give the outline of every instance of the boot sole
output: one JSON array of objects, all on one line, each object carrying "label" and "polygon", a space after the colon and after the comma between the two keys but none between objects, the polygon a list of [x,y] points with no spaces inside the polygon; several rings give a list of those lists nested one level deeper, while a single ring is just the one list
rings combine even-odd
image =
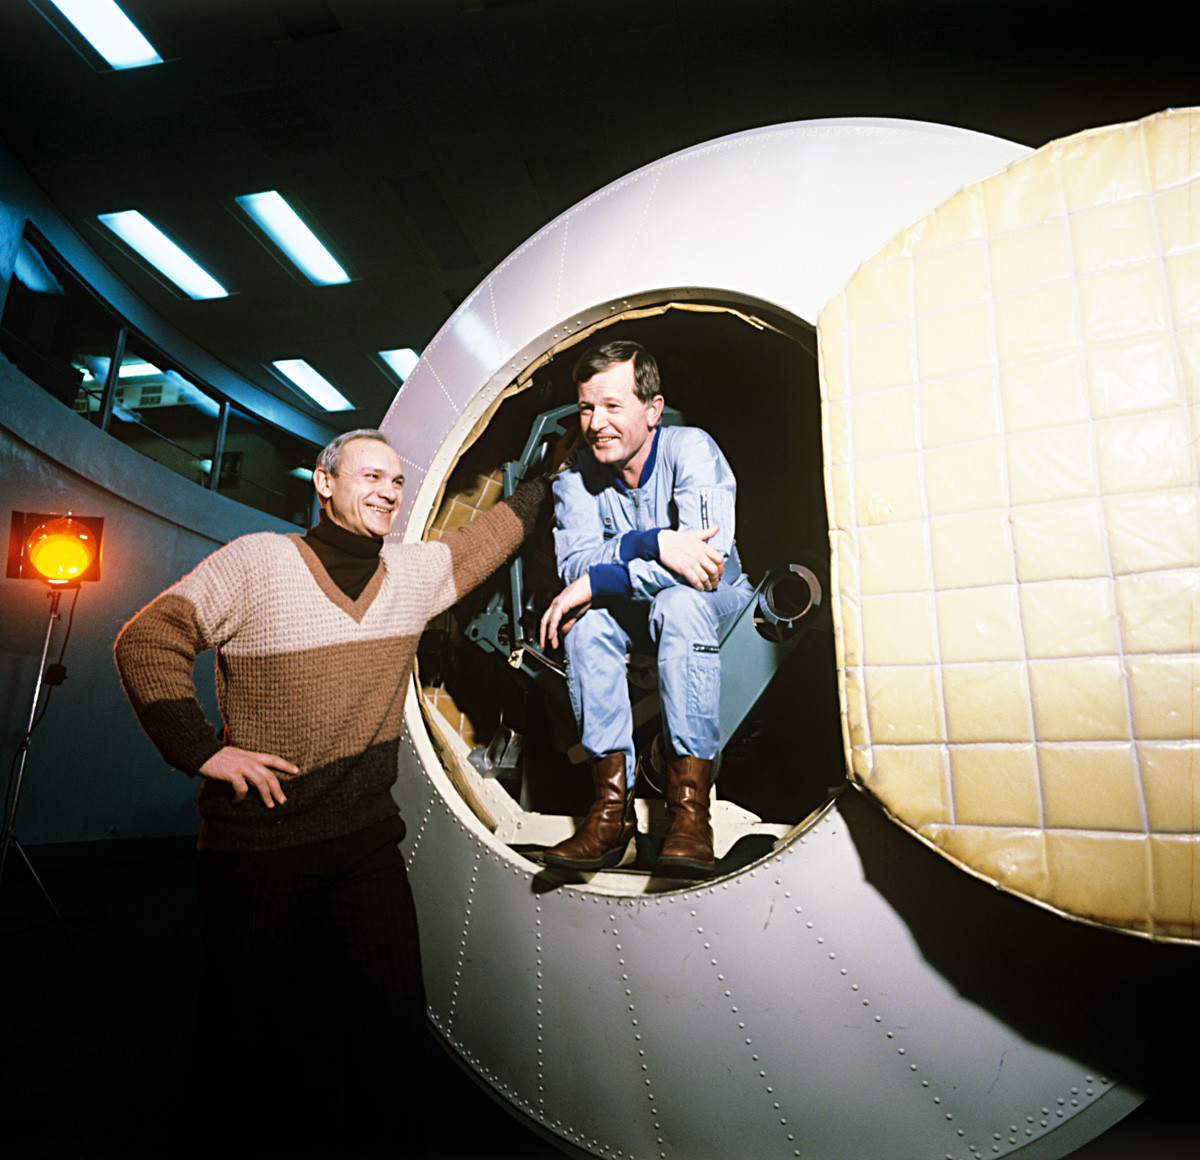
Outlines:
[{"label": "boot sole", "polygon": [[627,858],[631,845],[635,840],[635,835],[631,835],[630,839],[622,846],[609,852],[600,859],[580,860],[559,857],[543,854],[542,863],[547,866],[577,871],[595,871],[612,868],[621,865]]},{"label": "boot sole", "polygon": [[654,871],[662,876],[695,879],[711,877],[715,874],[716,868],[715,862],[706,862],[680,857],[660,857],[654,865]]}]

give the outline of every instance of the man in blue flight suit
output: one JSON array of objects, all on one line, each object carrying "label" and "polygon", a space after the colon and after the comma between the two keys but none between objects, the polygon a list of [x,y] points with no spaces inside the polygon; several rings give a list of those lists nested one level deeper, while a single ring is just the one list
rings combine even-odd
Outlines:
[{"label": "man in blue flight suit", "polygon": [[710,436],[695,427],[659,427],[664,404],[656,361],[639,343],[618,341],[591,348],[580,357],[573,371],[584,443],[554,478],[555,544],[559,573],[565,584],[541,621],[541,641],[557,647],[562,634],[571,701],[592,766],[595,801],[575,835],[545,852],[545,863],[573,870],[595,870],[619,864],[635,832],[633,724],[627,684],[627,654],[648,652],[656,655],[667,762],[668,829],[656,869],[675,876],[703,877],[714,870],[709,800],[712,769],[719,745],[720,635],[751,597],[753,587],[742,573],[734,542],[736,481],[726,459]]}]

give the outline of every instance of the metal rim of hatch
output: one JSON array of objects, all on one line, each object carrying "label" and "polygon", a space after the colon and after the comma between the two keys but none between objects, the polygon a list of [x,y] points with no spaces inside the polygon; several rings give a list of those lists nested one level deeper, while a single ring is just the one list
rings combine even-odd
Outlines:
[{"label": "metal rim of hatch", "polygon": [[[447,475],[502,402],[548,358],[631,313],[662,311],[674,302],[686,309],[719,310],[762,321],[805,347],[823,303],[839,290],[858,264],[890,237],[969,181],[988,175],[1027,152],[1024,146],[949,126],[875,119],[838,119],[769,127],[711,141],[636,171],[567,211],[515,251],[478,286],[431,343],[381,423],[404,453],[408,480],[402,516],[406,537],[420,537],[437,506]],[[426,751],[422,760],[440,794],[490,836],[488,810],[437,753]],[[407,726],[426,739],[431,725],[413,695],[406,705]],[[794,840],[827,809],[836,794],[792,827],[786,840]],[[530,865],[498,838],[494,846],[519,864]]]}]

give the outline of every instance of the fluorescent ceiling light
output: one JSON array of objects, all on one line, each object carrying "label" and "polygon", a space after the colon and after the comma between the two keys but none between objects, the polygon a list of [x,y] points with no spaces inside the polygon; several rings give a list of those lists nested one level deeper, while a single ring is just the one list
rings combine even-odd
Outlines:
[{"label": "fluorescent ceiling light", "polygon": [[286,359],[273,361],[272,366],[326,411],[341,411],[353,409],[353,404],[303,359]]},{"label": "fluorescent ceiling light", "polygon": [[419,360],[418,354],[410,347],[390,350],[380,351],[380,355],[396,374],[403,384]]},{"label": "fluorescent ceiling light", "polygon": [[319,285],[341,284],[350,281],[349,276],[324,245],[284,198],[276,190],[236,197],[236,202],[246,213],[305,275],[313,283]]},{"label": "fluorescent ceiling light", "polygon": [[75,28],[108,63],[114,69],[134,68],[162,63],[162,59],[154,48],[113,0],[50,0],[54,5]]},{"label": "fluorescent ceiling light", "polygon": [[98,215],[101,222],[193,299],[209,299],[227,296],[228,292],[206,271],[138,211],[132,210]]}]

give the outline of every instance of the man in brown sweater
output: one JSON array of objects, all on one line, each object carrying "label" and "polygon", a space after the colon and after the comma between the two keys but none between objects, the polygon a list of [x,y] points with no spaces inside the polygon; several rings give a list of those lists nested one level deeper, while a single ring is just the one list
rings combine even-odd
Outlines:
[{"label": "man in brown sweater", "polygon": [[[379,431],[358,430],[339,437],[321,452],[313,477],[323,507],[318,525],[304,534],[253,533],[223,546],[134,617],[118,636],[115,653],[124,687],[141,723],[168,763],[201,780],[199,855],[202,961],[197,1033],[197,1081],[228,1090],[222,1150],[248,1155],[325,1151],[331,1143],[353,1155],[419,1155],[424,1006],[415,912],[398,843],[405,829],[390,791],[396,777],[403,708],[418,642],[425,623],[487,577],[518,548],[535,524],[549,490],[544,480],[533,481],[480,517],[436,542],[385,544],[401,502],[401,460]],[[223,730],[216,736],[195,696],[191,667],[198,653],[214,647]],[[235,1059],[238,1073],[264,1085],[255,1097],[228,1080]],[[279,1097],[294,1107],[297,1088],[304,1093],[304,1117],[279,1115]]]}]

